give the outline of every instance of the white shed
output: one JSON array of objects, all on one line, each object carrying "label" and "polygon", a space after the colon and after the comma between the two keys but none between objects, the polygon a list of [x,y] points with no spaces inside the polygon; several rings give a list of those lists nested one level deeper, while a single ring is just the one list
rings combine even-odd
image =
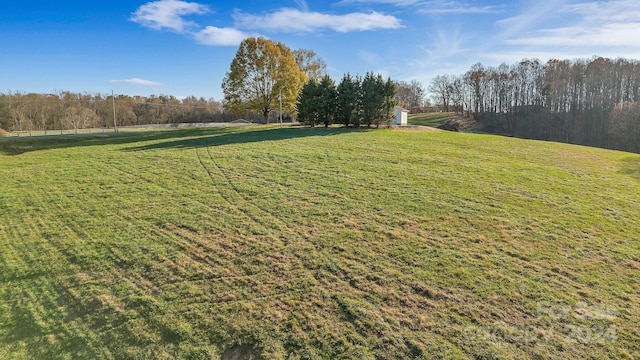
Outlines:
[{"label": "white shed", "polygon": [[399,126],[405,126],[409,123],[407,123],[408,117],[408,113],[409,111],[400,107],[396,106],[394,109],[394,119],[392,123],[392,125]]}]

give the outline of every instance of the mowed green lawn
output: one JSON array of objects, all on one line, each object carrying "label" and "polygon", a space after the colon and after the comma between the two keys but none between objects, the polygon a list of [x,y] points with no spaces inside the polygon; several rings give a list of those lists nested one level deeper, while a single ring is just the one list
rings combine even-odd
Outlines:
[{"label": "mowed green lawn", "polygon": [[429,112],[431,113],[426,113],[408,114],[408,121],[409,125],[418,125],[436,127],[446,122],[446,120],[458,118],[456,114],[452,112]]},{"label": "mowed green lawn", "polygon": [[402,358],[517,359],[640,358],[640,155],[576,146],[482,135],[410,131],[245,127],[39,138],[0,139],[0,359],[234,358],[258,355],[268,359],[398,359]]}]

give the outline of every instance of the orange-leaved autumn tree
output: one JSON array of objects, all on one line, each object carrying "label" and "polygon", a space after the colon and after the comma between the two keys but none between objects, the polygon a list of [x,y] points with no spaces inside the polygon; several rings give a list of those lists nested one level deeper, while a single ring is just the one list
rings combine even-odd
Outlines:
[{"label": "orange-leaved autumn tree", "polygon": [[282,97],[282,107],[286,110],[294,110],[297,96],[306,79],[305,74],[299,69],[289,48],[281,42],[275,42],[258,36],[258,38],[247,38],[241,43],[222,84],[225,100],[225,108],[239,115],[249,111],[264,115],[265,122],[269,123],[269,115],[271,111],[278,108],[280,104],[279,98]]}]

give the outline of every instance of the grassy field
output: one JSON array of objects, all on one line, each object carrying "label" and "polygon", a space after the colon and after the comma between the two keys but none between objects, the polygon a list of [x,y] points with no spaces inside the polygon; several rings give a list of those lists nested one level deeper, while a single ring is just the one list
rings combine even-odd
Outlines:
[{"label": "grassy field", "polygon": [[449,119],[456,118],[456,116],[454,113],[442,112],[433,112],[429,113],[408,114],[408,123],[411,125],[418,125],[436,127],[444,122]]},{"label": "grassy field", "polygon": [[270,359],[398,359],[402,358],[517,359],[640,358],[640,155],[552,143],[482,135],[439,132],[253,127],[175,130],[161,132],[0,139],[0,358],[5,359],[243,358],[255,355]]}]

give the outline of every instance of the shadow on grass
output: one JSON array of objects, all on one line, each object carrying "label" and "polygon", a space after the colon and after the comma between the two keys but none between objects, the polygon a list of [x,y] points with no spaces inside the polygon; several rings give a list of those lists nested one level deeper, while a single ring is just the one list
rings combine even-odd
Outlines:
[{"label": "shadow on grass", "polygon": [[619,172],[622,174],[628,175],[637,180],[640,181],[640,156],[630,156],[632,157],[627,157],[622,160],[622,167]]},{"label": "shadow on grass", "polygon": [[9,155],[18,155],[29,152],[45,150],[91,146],[127,144],[140,142],[190,137],[198,136],[203,134],[218,133],[223,133],[231,128],[199,128],[197,129],[173,130],[149,131],[110,133],[96,133],[73,135],[55,135],[31,137],[15,137],[0,139],[0,154]]},{"label": "shadow on grass", "polygon": [[90,146],[113,145],[122,145],[144,143],[148,144],[127,148],[126,151],[131,151],[170,148],[186,148],[266,141],[281,140],[302,137],[331,135],[348,132],[365,130],[329,128],[281,128],[254,126],[244,127],[225,127],[167,130],[142,132],[99,133],[95,134],[67,135],[57,135],[49,136],[0,139],[0,154],[13,156],[36,151]]},{"label": "shadow on grass", "polygon": [[183,138],[171,141],[158,142],[141,146],[133,147],[126,149],[128,151],[137,151],[161,149],[186,149],[203,147],[218,146],[233,144],[251,143],[269,141],[275,141],[307,137],[329,136],[341,134],[349,132],[366,131],[365,129],[327,128],[257,128],[252,128],[248,131],[238,131],[222,133],[223,132],[209,133],[204,136],[188,138]]}]

